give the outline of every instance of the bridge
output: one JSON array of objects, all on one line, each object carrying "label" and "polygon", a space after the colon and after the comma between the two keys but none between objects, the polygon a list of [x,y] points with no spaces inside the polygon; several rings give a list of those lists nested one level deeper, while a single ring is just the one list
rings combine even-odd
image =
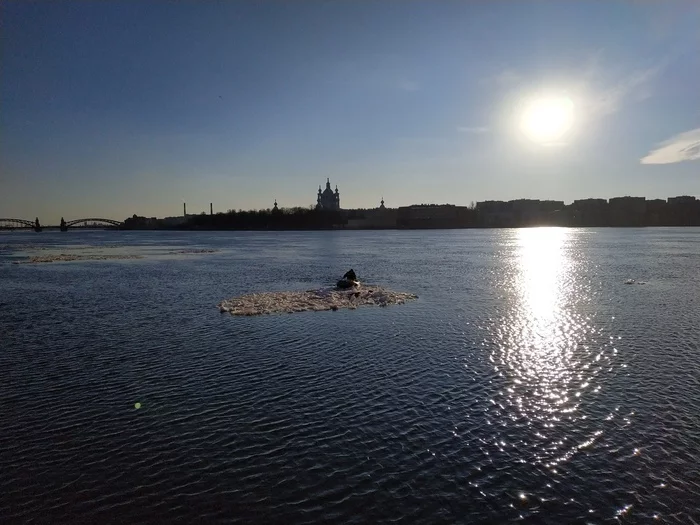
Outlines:
[{"label": "bridge", "polygon": [[89,228],[101,225],[114,228],[121,228],[124,223],[113,219],[99,218],[92,217],[72,220],[67,222],[62,218],[60,225],[54,226],[42,226],[38,218],[33,221],[24,219],[12,218],[0,218],[0,230],[31,229],[38,232],[44,229],[59,229],[66,232],[70,228]]},{"label": "bridge", "polygon": [[12,229],[31,228],[35,228],[35,222],[21,219],[5,218],[0,218],[0,229]]},{"label": "bridge", "polygon": [[123,225],[123,222],[110,219],[100,218],[83,218],[61,223],[67,228],[75,226],[79,228],[81,223],[85,223],[83,227],[89,227],[95,224],[99,224],[108,225],[116,227],[119,227]]}]

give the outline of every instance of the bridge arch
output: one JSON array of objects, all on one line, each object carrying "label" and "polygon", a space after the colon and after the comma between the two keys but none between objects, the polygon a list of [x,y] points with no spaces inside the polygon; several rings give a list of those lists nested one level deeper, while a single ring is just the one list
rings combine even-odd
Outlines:
[{"label": "bridge arch", "polygon": [[31,228],[35,227],[35,222],[27,220],[14,218],[0,218],[0,228],[18,228],[18,227],[22,228],[27,227]]},{"label": "bridge arch", "polygon": [[80,224],[85,222],[96,223],[100,223],[118,227],[123,225],[123,222],[118,221],[110,219],[100,218],[81,218],[83,219],[78,219],[66,222],[65,225],[67,227],[76,226]]}]

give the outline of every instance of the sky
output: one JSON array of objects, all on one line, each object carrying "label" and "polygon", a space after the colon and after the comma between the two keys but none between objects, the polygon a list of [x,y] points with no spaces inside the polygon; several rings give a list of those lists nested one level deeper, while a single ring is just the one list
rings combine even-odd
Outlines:
[{"label": "sky", "polygon": [[[382,196],[389,207],[421,203],[468,204],[475,201],[532,198],[564,200],[629,195],[653,198],[700,193],[700,5],[693,1],[648,2],[644,1],[378,1],[162,1],[64,2],[6,0],[0,3],[0,217],[31,219],[38,215],[44,224],[85,217],[172,216],[181,214],[185,200],[190,213],[213,210],[270,208],[275,199],[284,207],[313,205],[319,184],[338,184],[343,208],[377,207]],[[573,108],[564,132],[554,123],[556,140],[536,141],[522,117],[533,102],[565,100]]]}]

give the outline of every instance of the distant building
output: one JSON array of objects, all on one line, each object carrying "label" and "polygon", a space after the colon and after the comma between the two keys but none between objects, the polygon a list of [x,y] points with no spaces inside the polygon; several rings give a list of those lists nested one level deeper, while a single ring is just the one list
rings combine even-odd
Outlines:
[{"label": "distant building", "polygon": [[664,224],[669,225],[694,226],[700,225],[700,201],[693,196],[679,196],[668,198],[668,207],[665,219]]},{"label": "distant building", "polygon": [[668,205],[666,201],[662,199],[652,199],[646,201],[646,210],[644,222],[646,226],[659,226],[663,224],[663,219]]},{"label": "distant building", "polygon": [[662,210],[664,207],[665,209],[666,201],[662,199],[650,199],[652,200],[647,200],[646,203],[647,211],[651,210],[655,211]]},{"label": "distant building", "polygon": [[572,206],[578,209],[599,209],[607,205],[607,200],[599,198],[589,198],[587,199],[581,199],[573,201]]},{"label": "distant building", "polygon": [[492,227],[530,226],[552,224],[559,220],[556,214],[565,208],[563,201],[524,199],[505,201],[485,201],[476,203],[476,207],[481,225]]},{"label": "distant building", "polygon": [[611,226],[644,226],[644,221],[646,213],[646,197],[634,197],[626,196],[624,197],[617,197],[609,199],[609,209],[608,224]]},{"label": "distant building", "polygon": [[156,217],[146,218],[148,217],[135,215],[124,220],[124,227],[127,229],[151,229],[157,226],[158,221]]},{"label": "distant building", "polygon": [[552,214],[564,208],[564,201],[559,201],[532,199],[520,199],[509,201],[516,221],[521,225],[526,226],[548,224],[552,223]]},{"label": "distant building", "polygon": [[506,201],[485,201],[481,202],[477,202],[475,208],[479,216],[481,224],[488,227],[499,226],[511,226],[514,222],[514,214],[511,206]]},{"label": "distant building", "polygon": [[641,209],[645,208],[646,198],[644,197],[637,197],[625,196],[623,197],[618,197],[610,198],[608,202],[611,206],[625,207],[625,208],[641,210]]},{"label": "distant building", "polygon": [[335,193],[332,189],[328,178],[327,180],[326,187],[322,192],[320,185],[318,191],[316,208],[326,210],[340,210],[340,197],[338,188],[336,184]]},{"label": "distant building", "polygon": [[693,204],[697,201],[696,197],[692,196],[679,196],[675,197],[668,197],[668,204],[674,205],[689,204]]},{"label": "distant building", "polygon": [[423,204],[400,207],[398,209],[396,223],[398,228],[457,228],[475,226],[475,215],[474,211],[465,206],[457,206],[449,204],[438,205],[430,204],[428,205]]},{"label": "distant building", "polygon": [[350,229],[392,229],[397,227],[397,210],[386,208],[383,197],[378,208],[350,210],[346,210],[347,216],[347,222],[346,227]]},{"label": "distant building", "polygon": [[574,200],[572,204],[568,207],[566,215],[569,226],[605,226],[608,221],[608,203],[606,199],[596,198],[589,198],[585,199]]}]

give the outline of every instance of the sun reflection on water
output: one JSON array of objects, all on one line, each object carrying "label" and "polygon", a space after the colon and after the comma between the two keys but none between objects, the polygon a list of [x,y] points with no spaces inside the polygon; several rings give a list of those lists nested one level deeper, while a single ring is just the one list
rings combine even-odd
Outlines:
[{"label": "sun reflection on water", "polygon": [[563,308],[568,294],[571,293],[569,274],[572,263],[567,254],[566,247],[569,231],[563,229],[538,228],[518,230],[514,279],[513,283],[516,309],[510,320],[511,328],[504,333],[505,344],[501,358],[515,384],[528,387],[531,398],[527,402],[521,397],[516,404],[531,417],[533,409],[538,413],[551,413],[553,408],[566,403],[569,397],[568,393],[574,322]]},{"label": "sun reflection on water", "polygon": [[503,387],[493,399],[489,411],[490,416],[499,421],[504,433],[495,440],[495,444],[508,435],[507,426],[531,428],[529,443],[521,443],[517,453],[525,456],[528,462],[543,464],[555,474],[556,467],[580,451],[592,446],[601,437],[600,429],[581,424],[587,416],[579,412],[586,393],[594,394],[600,389],[596,377],[606,365],[613,350],[591,321],[582,307],[590,297],[590,285],[581,275],[580,259],[576,257],[576,230],[555,228],[533,228],[516,230],[507,254],[501,287],[505,294],[504,315],[491,325],[489,345],[492,349],[491,360],[497,373],[503,378]]},{"label": "sun reflection on water", "polygon": [[521,300],[523,304],[529,311],[529,317],[540,324],[548,324],[555,319],[561,296],[561,286],[562,276],[566,275],[570,262],[563,249],[568,236],[567,230],[561,229],[537,228],[518,230],[518,249],[519,267],[518,286]]}]

